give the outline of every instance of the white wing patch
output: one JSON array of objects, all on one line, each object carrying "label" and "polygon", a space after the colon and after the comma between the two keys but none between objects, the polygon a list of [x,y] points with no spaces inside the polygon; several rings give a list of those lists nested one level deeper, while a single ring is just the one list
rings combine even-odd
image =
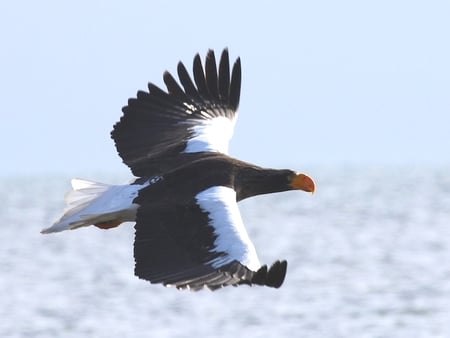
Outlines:
[{"label": "white wing patch", "polygon": [[224,257],[220,257],[212,261],[213,267],[217,268],[233,261],[236,260],[246,266],[252,271],[256,271],[262,266],[257,256],[255,248],[248,235],[243,223],[236,201],[236,192],[231,188],[220,186],[216,186],[207,189],[196,195],[197,202],[200,207],[209,214],[210,224],[214,229],[217,236],[214,251],[226,252],[228,255]]},{"label": "white wing patch", "polygon": [[230,120],[228,117],[220,116],[211,119],[203,120],[195,120],[196,124],[188,128],[193,132],[194,136],[190,138],[184,151],[185,153],[206,152],[218,152],[228,154],[228,146],[233,134],[236,118]]}]

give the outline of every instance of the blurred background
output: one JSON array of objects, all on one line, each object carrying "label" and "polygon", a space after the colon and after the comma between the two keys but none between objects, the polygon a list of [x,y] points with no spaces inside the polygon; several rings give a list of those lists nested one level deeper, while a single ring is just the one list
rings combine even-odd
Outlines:
[{"label": "blurred background", "polygon": [[121,115],[121,107],[150,81],[162,86],[162,74],[165,69],[176,73],[177,62],[182,60],[190,69],[195,52],[204,56],[210,47],[219,52],[227,45],[232,59],[242,58],[243,80],[239,120],[230,150],[237,157],[266,165],[352,164],[391,165],[440,165],[449,163],[450,127],[450,45],[448,41],[450,5],[445,1],[383,1],[371,2],[349,1],[282,1],[275,4],[269,1],[254,3],[229,1],[220,5],[204,1],[175,2],[167,1],[134,1],[124,4],[118,1],[79,1],[71,3],[53,1],[19,1],[1,3],[1,63],[0,90],[2,101],[0,135],[4,160],[0,174],[60,173],[68,171],[79,174],[93,171],[128,172],[117,157],[109,132]]},{"label": "blurred background", "polygon": [[[13,1],[0,3],[0,148],[2,155],[0,170],[0,214],[2,219],[0,261],[0,337],[47,337],[192,336],[225,337],[238,334],[245,336],[372,337],[450,337],[450,267],[449,223],[450,215],[450,43],[450,4],[445,1],[277,1],[246,2],[230,0],[222,4],[195,0],[185,2],[163,1],[76,1]],[[290,266],[285,286],[279,290],[232,288],[213,293],[184,293],[149,285],[133,276],[132,224],[107,232],[89,228],[51,236],[41,236],[38,230],[51,224],[60,215],[71,176],[116,183],[131,179],[128,168],[121,163],[109,134],[127,100],[152,82],[163,87],[162,74],[166,69],[175,74],[180,59],[190,69],[196,52],[203,58],[210,47],[219,55],[224,46],[229,48],[231,60],[241,56],[243,75],[240,112],[230,150],[232,156],[267,167],[290,167],[315,177],[318,189],[314,196],[291,193],[256,198],[241,204],[242,215],[263,262],[287,257]]]}]

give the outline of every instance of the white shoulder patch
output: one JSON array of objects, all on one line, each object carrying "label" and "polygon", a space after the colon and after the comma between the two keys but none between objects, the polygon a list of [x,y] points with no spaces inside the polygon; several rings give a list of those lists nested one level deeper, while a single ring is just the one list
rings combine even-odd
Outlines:
[{"label": "white shoulder patch", "polygon": [[221,186],[216,186],[207,189],[196,195],[197,202],[200,207],[209,214],[210,224],[213,228],[217,237],[215,241],[215,251],[227,252],[228,256],[215,259],[211,264],[215,267],[219,267],[236,260],[246,266],[253,271],[257,271],[261,266],[260,262],[257,256],[255,248],[248,235],[243,223],[236,200],[236,193],[232,188]]},{"label": "white shoulder patch", "polygon": [[196,124],[189,128],[194,133],[193,137],[188,140],[187,145],[184,151],[185,153],[204,152],[220,152],[228,155],[228,146],[233,134],[235,119],[231,120],[228,117],[220,116],[212,119],[202,120],[198,120]]}]

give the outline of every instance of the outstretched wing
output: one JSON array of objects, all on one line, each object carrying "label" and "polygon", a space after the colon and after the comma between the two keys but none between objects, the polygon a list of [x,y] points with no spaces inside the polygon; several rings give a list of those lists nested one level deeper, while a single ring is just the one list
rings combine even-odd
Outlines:
[{"label": "outstretched wing", "polygon": [[134,274],[153,283],[162,283],[167,286],[197,290],[206,287],[213,290],[228,285],[255,284],[280,287],[285,277],[287,262],[276,261],[270,269],[260,265],[255,249],[246,232],[237,206],[235,190],[227,187],[217,186],[207,189],[197,194],[190,202],[180,205],[164,203],[164,208],[160,205],[154,207],[154,200],[149,201],[144,189],[135,201],[140,207],[137,214],[134,252],[136,265]]},{"label": "outstretched wing", "polygon": [[230,77],[230,71],[228,49],[222,52],[218,70],[214,53],[211,49],[207,54],[204,69],[199,54],[194,57],[193,68],[194,82],[190,77],[184,65],[180,61],[177,71],[182,88],[168,71],[163,76],[168,92],[165,92],[152,83],[148,84],[149,92],[138,91],[137,98],[129,99],[128,104],[122,109],[124,114],[120,120],[114,127],[111,135],[114,140],[119,154],[136,176],[148,176],[149,172],[156,174],[159,168],[163,168],[176,157],[186,153],[207,152],[216,152],[227,153],[229,140],[232,136],[239,103],[241,80],[241,67],[239,58],[235,61]]}]

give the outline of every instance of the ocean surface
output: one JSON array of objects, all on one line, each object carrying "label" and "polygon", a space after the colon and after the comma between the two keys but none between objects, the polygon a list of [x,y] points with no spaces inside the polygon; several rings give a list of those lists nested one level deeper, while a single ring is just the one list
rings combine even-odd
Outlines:
[{"label": "ocean surface", "polygon": [[[13,177],[0,179],[0,337],[288,337],[450,337],[450,168],[366,168],[312,169],[308,172],[316,179],[317,191],[314,195],[301,192],[289,192],[254,198],[240,203],[242,216],[262,262],[269,264],[277,259],[287,259],[289,264],[285,283],[279,290],[260,287],[230,287],[214,292],[206,290],[198,292],[181,291],[152,284],[134,277],[133,244],[134,229],[131,223],[106,231],[91,227],[50,235],[42,235],[38,232],[59,217],[64,206],[63,197],[70,188],[69,177],[61,176]],[[127,178],[99,176],[86,178],[113,183],[126,182]]]}]

